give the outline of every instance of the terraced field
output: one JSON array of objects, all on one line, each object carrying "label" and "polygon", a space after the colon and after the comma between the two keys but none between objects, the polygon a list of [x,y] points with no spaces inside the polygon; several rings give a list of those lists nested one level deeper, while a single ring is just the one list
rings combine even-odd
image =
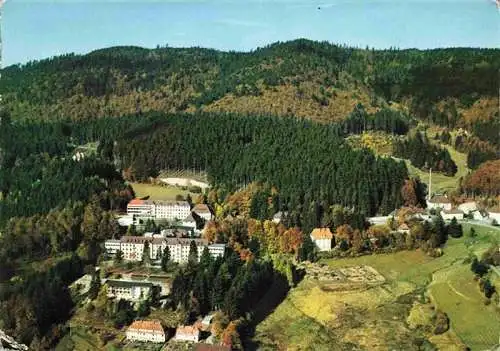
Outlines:
[{"label": "terraced field", "polygon": [[[494,306],[485,306],[479,288],[470,271],[469,264],[463,261],[471,253],[481,254],[496,237],[500,238],[500,230],[474,225],[477,235],[473,240],[465,236],[459,239],[450,239],[444,249],[444,255],[438,258],[432,258],[420,251],[404,251],[391,254],[365,256],[354,258],[322,260],[332,268],[368,265],[379,271],[387,280],[386,284],[368,289],[351,291],[326,291],[319,281],[306,279],[290,292],[284,301],[257,328],[255,338],[261,350],[281,349],[294,350],[351,350],[355,349],[374,350],[396,349],[401,350],[420,350],[423,344],[430,341],[441,350],[461,350],[466,344],[473,350],[483,350],[497,343],[500,335],[500,315]],[[451,320],[451,329],[442,335],[433,335],[429,328],[414,328],[408,324],[407,318],[415,309],[426,308],[433,312],[433,306],[425,301],[424,295],[429,296],[437,307],[447,313]],[[469,232],[471,225],[466,224],[463,231]],[[423,318],[424,323],[430,324],[430,318]]]}]

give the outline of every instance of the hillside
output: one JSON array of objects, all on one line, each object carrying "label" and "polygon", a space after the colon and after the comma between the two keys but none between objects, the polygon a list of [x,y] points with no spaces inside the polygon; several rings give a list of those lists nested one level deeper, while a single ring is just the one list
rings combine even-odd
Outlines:
[{"label": "hillside", "polygon": [[408,111],[413,115],[447,127],[462,126],[471,129],[480,124],[478,132],[488,139],[487,127],[495,115],[500,49],[489,49],[387,50],[364,50],[300,39],[291,42],[277,43],[247,53],[227,52],[198,48],[185,49],[162,47],[147,49],[136,47],[114,47],[95,51],[85,55],[69,54],[21,66],[15,65],[3,69],[0,90],[7,106],[12,109],[14,118],[65,118],[80,119],[158,110],[166,112],[193,111],[199,108],[211,111],[227,111],[241,113],[267,113],[275,115],[293,115],[323,121],[343,119],[357,103],[362,103],[369,113],[390,103]]}]

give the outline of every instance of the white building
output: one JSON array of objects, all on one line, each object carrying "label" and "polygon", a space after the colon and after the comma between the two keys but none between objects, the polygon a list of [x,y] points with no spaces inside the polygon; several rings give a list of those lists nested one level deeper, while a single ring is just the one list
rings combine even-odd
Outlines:
[{"label": "white building", "polygon": [[211,256],[215,258],[216,257],[223,257],[226,248],[226,244],[210,244],[212,245],[208,245],[208,249]]},{"label": "white building", "polygon": [[181,220],[189,216],[191,211],[189,203],[185,201],[154,201],[155,209],[155,217],[160,219],[175,220]]},{"label": "white building", "polygon": [[367,218],[367,221],[372,225],[377,225],[386,224],[390,216],[378,216],[374,217],[371,217]]},{"label": "white building", "polygon": [[498,209],[490,209],[489,211],[488,209],[489,217],[489,218],[492,223],[494,219],[498,225],[499,223],[500,225],[500,210]]},{"label": "white building", "polygon": [[474,201],[470,202],[466,202],[459,205],[458,208],[460,210],[466,214],[468,214],[474,211],[478,210],[477,203]]},{"label": "white building", "polygon": [[447,210],[443,210],[441,211],[441,215],[444,220],[451,220],[454,218],[458,219],[456,220],[460,220],[464,219],[464,213],[460,209],[454,208],[455,209]]},{"label": "white building", "polygon": [[180,220],[187,217],[191,212],[189,203],[185,201],[153,201],[149,200],[133,199],[127,204],[127,215],[132,216],[147,217],[171,220]]},{"label": "white building", "polygon": [[120,251],[121,245],[121,241],[116,239],[112,239],[110,240],[106,240],[105,243],[105,250],[107,254],[114,256],[119,249]]},{"label": "white building", "polygon": [[439,209],[448,210],[448,211],[452,209],[452,205],[450,200],[449,200],[447,196],[437,195],[433,197],[429,200],[427,200],[427,205],[428,209]]},{"label": "white building", "polygon": [[200,333],[199,329],[193,326],[181,326],[176,329],[175,340],[179,341],[198,342],[200,338]]},{"label": "white building", "polygon": [[136,216],[153,217],[155,214],[155,206],[153,202],[153,201],[148,200],[134,199],[127,204],[127,215],[132,216]]},{"label": "white building", "polygon": [[194,213],[205,220],[206,221],[210,221],[212,218],[212,214],[209,208],[206,204],[196,204],[192,210],[193,214]]},{"label": "white building", "polygon": [[332,249],[332,245],[333,235],[329,228],[316,228],[311,232],[310,236],[312,241],[313,241],[320,251],[328,251]]},{"label": "white building", "polygon": [[278,223],[277,224],[282,222],[284,218],[288,215],[287,212],[284,212],[280,211],[276,213],[275,213],[272,220],[273,220],[274,223]]},{"label": "white building", "polygon": [[126,339],[133,341],[150,342],[159,343],[165,343],[166,339],[165,333],[161,325],[160,321],[156,320],[139,320],[134,322],[127,328],[126,335]]},{"label": "white building", "polygon": [[[125,236],[119,239],[119,246],[115,240],[106,240],[105,247],[109,247],[116,251],[121,250],[123,254],[123,259],[127,261],[142,261],[144,252],[145,243],[148,242],[149,248],[149,255],[152,260],[159,259],[168,245],[170,252],[170,257],[173,262],[182,263],[188,262],[190,247],[192,240],[197,245],[198,259],[201,257],[204,247],[208,246],[208,240],[198,238],[180,237],[158,237],[153,235],[152,237],[136,236]],[[224,252],[220,245],[226,246],[223,244],[215,244],[215,246],[209,251],[214,258]]]},{"label": "white building", "polygon": [[208,241],[204,239],[190,238],[167,238],[163,240],[169,248],[171,260],[178,263],[184,263],[188,262],[190,247],[192,241],[196,242],[198,254],[198,261],[204,249],[204,247],[208,245]]},{"label": "white building", "polygon": [[193,214],[189,214],[187,217],[182,220],[182,226],[187,228],[191,228],[192,231],[196,230],[197,226],[197,225],[196,221],[192,215]]},{"label": "white building", "polygon": [[135,281],[119,280],[109,279],[105,281],[107,288],[107,293],[108,297],[112,297],[118,299],[116,300],[123,299],[129,301],[139,301],[148,298],[151,291],[153,285],[151,282]]}]

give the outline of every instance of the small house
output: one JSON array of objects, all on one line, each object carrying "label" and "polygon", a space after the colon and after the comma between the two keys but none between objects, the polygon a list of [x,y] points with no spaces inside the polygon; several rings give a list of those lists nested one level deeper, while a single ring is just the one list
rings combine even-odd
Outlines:
[{"label": "small house", "polygon": [[175,340],[180,341],[194,342],[198,342],[200,338],[200,333],[199,329],[193,326],[181,326],[176,329]]},{"label": "small house", "polygon": [[460,220],[464,219],[464,212],[457,208],[456,208],[449,210],[445,210],[441,211],[441,215],[444,220],[451,220],[454,218],[458,220]]},{"label": "small house", "polygon": [[321,252],[322,251],[328,251],[332,249],[332,243],[334,236],[330,229],[330,228],[325,227],[327,228],[316,228],[312,231],[310,235],[311,239]]},{"label": "small house", "polygon": [[450,199],[445,195],[436,195],[431,198],[431,199],[427,201],[427,207],[430,209],[437,209],[450,210],[452,209],[452,205]]}]

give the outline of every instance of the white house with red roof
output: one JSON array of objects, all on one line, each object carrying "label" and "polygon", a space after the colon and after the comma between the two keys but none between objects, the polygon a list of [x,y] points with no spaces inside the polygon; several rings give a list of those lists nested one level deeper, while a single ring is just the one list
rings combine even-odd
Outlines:
[{"label": "white house with red roof", "polygon": [[332,246],[333,234],[329,228],[316,228],[311,232],[310,236],[312,241],[313,241],[320,251],[328,251],[332,249]]}]

